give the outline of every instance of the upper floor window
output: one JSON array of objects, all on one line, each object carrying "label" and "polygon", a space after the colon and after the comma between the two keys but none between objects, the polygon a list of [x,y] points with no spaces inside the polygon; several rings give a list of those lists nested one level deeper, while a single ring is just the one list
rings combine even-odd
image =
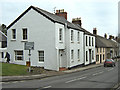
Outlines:
[{"label": "upper floor window", "polygon": [[80,32],[77,32],[77,40],[79,43],[80,39]]},{"label": "upper floor window", "polygon": [[27,40],[27,28],[24,28],[23,31],[23,40]]},{"label": "upper floor window", "polygon": [[16,29],[12,29],[12,39],[16,39]]},{"label": "upper floor window", "polygon": [[102,48],[100,48],[100,54],[102,52]]},{"label": "upper floor window", "polygon": [[91,37],[89,37],[89,46],[91,46]]},{"label": "upper floor window", "polygon": [[59,32],[59,41],[62,41],[63,39],[62,27],[61,29],[60,27]]},{"label": "upper floor window", "polygon": [[98,54],[99,50],[97,47],[97,52]]},{"label": "upper floor window", "polygon": [[14,51],[15,53],[15,60],[23,60],[23,50],[16,50]]},{"label": "upper floor window", "polygon": [[86,46],[88,46],[88,37],[86,35]]},{"label": "upper floor window", "polygon": [[92,46],[94,46],[94,40],[92,36]]},{"label": "upper floor window", "polygon": [[104,49],[103,47],[103,53],[104,51],[105,47]]},{"label": "upper floor window", "polygon": [[73,43],[73,30],[71,30],[71,40]]}]

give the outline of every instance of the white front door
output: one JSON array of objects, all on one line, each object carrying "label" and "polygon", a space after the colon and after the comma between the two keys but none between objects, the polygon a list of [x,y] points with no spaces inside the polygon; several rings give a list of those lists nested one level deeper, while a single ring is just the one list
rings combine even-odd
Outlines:
[{"label": "white front door", "polygon": [[65,67],[66,65],[65,57],[65,53],[64,50],[59,50],[59,67]]}]

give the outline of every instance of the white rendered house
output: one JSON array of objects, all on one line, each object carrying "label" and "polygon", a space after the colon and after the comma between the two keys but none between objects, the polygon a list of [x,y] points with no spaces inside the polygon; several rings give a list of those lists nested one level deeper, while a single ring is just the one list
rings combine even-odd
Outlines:
[{"label": "white rendered house", "polygon": [[39,8],[32,6],[30,6],[27,10],[20,15],[15,21],[8,26],[8,51],[10,53],[11,57],[11,63],[26,65],[26,62],[29,61],[28,52],[28,50],[24,50],[24,46],[25,42],[34,42],[34,50],[31,51],[31,66],[34,66],[43,67],[46,69],[59,71],[61,67],[62,68],[70,68],[79,65],[84,64],[84,39],[84,30],[76,25],[67,21],[64,17],[58,16],[54,14],[48,12]]}]

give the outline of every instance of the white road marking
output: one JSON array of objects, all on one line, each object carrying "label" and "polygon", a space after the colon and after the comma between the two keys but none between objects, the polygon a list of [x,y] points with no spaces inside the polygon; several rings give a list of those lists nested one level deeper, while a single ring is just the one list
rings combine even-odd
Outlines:
[{"label": "white road marking", "polygon": [[49,88],[53,86],[44,86],[46,87],[42,87],[45,88]]},{"label": "white road marking", "polygon": [[95,76],[99,74],[103,73],[103,71],[99,72],[96,73],[92,75]]},{"label": "white road marking", "polygon": [[10,82],[13,83],[18,83],[20,81],[13,81],[15,82]]},{"label": "white road marking", "polygon": [[78,78],[71,80],[70,80],[64,83],[68,83],[79,80],[86,78],[87,77],[80,77],[82,78]]},{"label": "white road marking", "polygon": [[113,70],[113,68],[112,68],[107,71],[109,71]]}]

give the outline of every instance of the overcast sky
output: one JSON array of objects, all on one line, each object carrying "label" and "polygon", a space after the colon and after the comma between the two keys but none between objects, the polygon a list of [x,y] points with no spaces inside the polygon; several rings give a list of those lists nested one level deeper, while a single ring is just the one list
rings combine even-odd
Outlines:
[{"label": "overcast sky", "polygon": [[82,21],[82,27],[91,32],[92,33],[93,28],[96,27],[98,31],[97,33],[103,36],[105,32],[106,33],[109,35],[114,35],[115,37],[118,33],[118,1],[120,0],[0,0],[0,24],[6,24],[7,26],[12,22],[22,13],[30,6],[32,5],[40,8],[50,12],[53,13],[54,11],[54,7],[56,7],[56,9],[64,9],[68,14],[68,21],[72,22],[72,18],[74,18],[81,17]]}]

